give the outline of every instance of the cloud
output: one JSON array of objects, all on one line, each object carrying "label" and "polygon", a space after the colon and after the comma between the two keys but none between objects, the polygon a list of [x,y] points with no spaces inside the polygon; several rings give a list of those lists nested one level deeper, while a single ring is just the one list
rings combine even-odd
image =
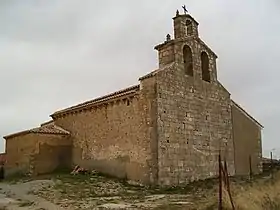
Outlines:
[{"label": "cloud", "polygon": [[[0,1],[0,67],[1,71],[0,86],[1,101],[0,108],[1,125],[0,132],[2,136],[12,132],[33,127],[48,119],[49,114],[57,110],[116,90],[137,83],[138,77],[143,75],[157,68],[157,54],[152,47],[164,41],[166,33],[172,33],[172,18],[175,14],[176,9],[180,9],[184,1],[131,1],[125,0],[116,2],[105,0],[100,2],[88,0],[81,1],[67,0],[53,1],[15,0],[15,1]],[[200,23],[200,36],[218,55],[218,76],[222,83],[229,89],[234,99],[242,105],[265,126],[263,143],[265,148],[279,147],[277,132],[280,116],[279,106],[280,100],[276,97],[280,90],[278,79],[280,75],[278,65],[278,37],[280,37],[280,6],[277,0],[267,1],[255,0],[226,2],[222,0],[202,1],[188,1],[187,8]]]}]

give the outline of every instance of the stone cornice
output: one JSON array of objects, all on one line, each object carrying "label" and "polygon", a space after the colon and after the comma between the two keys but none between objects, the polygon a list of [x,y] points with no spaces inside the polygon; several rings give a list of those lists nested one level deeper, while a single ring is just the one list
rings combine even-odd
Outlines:
[{"label": "stone cornice", "polygon": [[94,99],[77,105],[61,110],[52,114],[51,117],[54,119],[73,113],[76,113],[88,110],[94,108],[92,107],[101,106],[104,104],[112,103],[112,101],[119,100],[123,100],[123,99],[131,97],[138,93],[140,86],[141,85],[137,85],[130,87],[113,93]]},{"label": "stone cornice", "polygon": [[164,47],[172,45],[174,45],[175,41],[173,40],[169,40],[171,41],[166,41],[163,43],[159,44],[154,47],[154,49],[159,51],[160,50]]},{"label": "stone cornice", "polygon": [[155,46],[154,49],[158,50],[158,51],[162,49],[163,47],[167,47],[168,46],[173,45],[179,42],[183,42],[189,40],[195,40],[197,41],[203,46],[216,58],[218,58],[217,54],[203,41],[199,37],[191,36],[190,37],[186,37],[177,39],[173,39],[169,41],[166,41],[162,43]]}]

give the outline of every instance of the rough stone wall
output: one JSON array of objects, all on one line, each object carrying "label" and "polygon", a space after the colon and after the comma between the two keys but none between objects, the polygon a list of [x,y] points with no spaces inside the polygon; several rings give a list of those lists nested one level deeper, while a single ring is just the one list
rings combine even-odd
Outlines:
[{"label": "rough stone wall", "polygon": [[244,114],[243,112],[234,105],[232,105],[233,134],[235,153],[234,158],[235,156],[235,167],[237,175],[249,175],[250,171],[249,156],[251,156],[251,162],[252,172],[255,174],[262,172],[262,153],[261,132],[261,128]]},{"label": "rough stone wall", "polygon": [[65,137],[60,135],[46,134],[30,133],[25,134],[17,136],[10,138],[6,140],[6,153],[7,159],[6,168],[7,174],[22,173],[29,173],[35,175],[41,173],[48,173],[59,167],[65,167],[69,165],[68,161],[63,162],[62,159],[67,160],[71,160],[71,149],[71,142]]},{"label": "rough stone wall", "polygon": [[[234,175],[234,166],[232,132],[230,94],[217,82],[215,58],[207,49],[196,40],[189,39],[179,42],[175,45],[176,61],[171,70],[159,72],[156,77],[157,88],[158,124],[159,158],[159,184],[174,185],[200,179],[211,177],[217,175],[218,169],[218,151],[220,147],[222,151],[222,158],[226,155],[230,174]],[[192,48],[193,55],[194,77],[185,75],[182,51],[185,44]],[[202,51],[208,52],[209,60],[209,65],[211,77],[211,83],[202,80],[200,55]]]},{"label": "rough stone wall", "polygon": [[36,139],[36,150],[32,157],[33,171],[33,175],[37,175],[41,174],[50,173],[56,170],[71,168],[71,157],[72,143],[68,136],[59,135],[45,134],[37,134]]},{"label": "rough stone wall", "polygon": [[160,50],[158,53],[159,63],[159,68],[161,68],[168,64],[172,63],[172,61],[173,63],[175,59],[174,46],[174,42],[170,41],[172,42],[167,43],[164,50]]},{"label": "rough stone wall", "polygon": [[147,143],[148,150],[150,153],[149,167],[151,172],[150,183],[155,184],[157,184],[158,180],[158,142],[157,119],[157,99],[156,95],[157,93],[155,77],[150,77],[152,78],[147,78],[140,81],[140,99],[141,101],[140,106],[142,110],[142,118],[146,119],[145,131],[147,132],[146,140],[148,144]]},{"label": "rough stone wall", "polygon": [[6,170],[7,175],[13,174],[16,173],[28,173],[30,169],[30,163],[31,155],[35,153],[36,149],[36,146],[34,146],[36,143],[36,135],[34,134],[25,134],[27,135],[18,136],[11,138],[7,139],[6,142],[6,156],[7,160],[5,168]]},{"label": "rough stone wall", "polygon": [[6,153],[0,153],[0,163],[1,163],[5,164],[6,162]]},{"label": "rough stone wall", "polygon": [[86,110],[75,113],[68,114],[63,117],[55,118],[55,124],[60,126],[66,130],[70,131],[73,144],[73,149],[72,154],[73,160],[73,164],[77,164],[87,168],[92,168],[97,170],[117,177],[130,179],[146,183],[154,182],[156,168],[151,156],[151,139],[154,135],[151,128],[153,124],[151,115],[152,111],[152,104],[151,100],[153,92],[149,87],[153,87],[153,83],[148,79],[141,83],[141,91],[133,95],[121,97],[103,103]]}]

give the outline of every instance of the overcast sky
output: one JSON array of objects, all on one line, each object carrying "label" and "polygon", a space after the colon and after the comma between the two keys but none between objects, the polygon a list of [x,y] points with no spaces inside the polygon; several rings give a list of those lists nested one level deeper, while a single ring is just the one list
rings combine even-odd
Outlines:
[{"label": "overcast sky", "polygon": [[[0,117],[1,121],[0,132],[1,136],[22,130],[38,126],[42,122],[49,120],[49,115],[55,111],[108,93],[127,86],[137,84],[139,77],[157,68],[157,52],[152,48],[163,41],[167,33],[173,34],[172,20],[177,8],[182,11],[181,6],[185,3],[192,16],[200,23],[199,28],[200,36],[213,50],[218,56],[218,78],[231,93],[233,98],[260,122],[264,125],[263,136],[263,147],[265,152],[276,147],[280,154],[280,137],[278,133],[280,122],[280,70],[279,66],[280,56],[280,0],[237,0],[233,1],[217,0],[167,0],[144,0],[140,1],[130,0],[111,1],[107,0],[50,0],[46,1],[32,0],[0,0],[0,6],[0,93],[1,97],[0,110]],[[0,151],[4,151],[4,139],[0,145]]]}]

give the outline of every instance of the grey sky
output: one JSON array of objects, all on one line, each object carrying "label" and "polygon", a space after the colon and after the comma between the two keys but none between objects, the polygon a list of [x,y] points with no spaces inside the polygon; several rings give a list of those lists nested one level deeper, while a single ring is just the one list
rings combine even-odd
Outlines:
[{"label": "grey sky", "polygon": [[[279,78],[280,24],[280,0],[237,0],[233,1],[215,0],[191,0],[185,1],[149,0],[137,1],[129,0],[113,1],[105,0],[101,1],[93,0],[51,0],[47,1],[27,0],[1,0],[0,5],[0,67],[1,71],[0,84],[1,101],[0,106],[0,117],[1,121],[0,136],[37,126],[43,122],[49,120],[48,116],[55,111],[137,83],[139,77],[157,68],[157,54],[153,47],[163,41],[167,33],[173,33],[172,24],[172,18],[175,14],[176,9],[181,9],[182,4],[186,4],[190,12],[200,24],[199,29],[201,38],[218,54],[218,78],[231,93],[233,98],[260,122],[265,126],[263,134],[263,143],[264,151],[278,147],[280,156],[280,143],[278,133],[280,122],[280,87]],[[0,145],[0,150],[4,151],[4,139]]]}]

